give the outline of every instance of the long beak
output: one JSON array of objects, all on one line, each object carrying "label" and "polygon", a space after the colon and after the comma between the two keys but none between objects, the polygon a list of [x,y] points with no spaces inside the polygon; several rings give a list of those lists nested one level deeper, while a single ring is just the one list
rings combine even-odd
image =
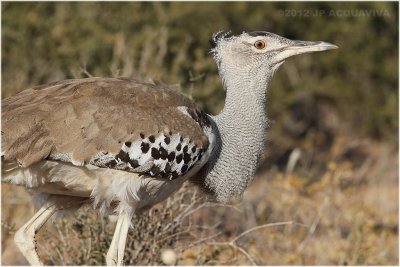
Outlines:
[{"label": "long beak", "polygon": [[284,47],[281,51],[277,56],[277,62],[280,62],[292,56],[293,56],[306,53],[322,51],[330,50],[339,48],[335,45],[327,42],[320,41],[316,42],[304,41],[292,41],[288,46]]},{"label": "long beak", "polygon": [[285,50],[291,50],[295,52],[295,55],[300,54],[312,52],[329,50],[336,49],[339,47],[335,45],[330,43],[321,41],[317,42],[303,41],[294,41],[294,44],[286,48]]}]

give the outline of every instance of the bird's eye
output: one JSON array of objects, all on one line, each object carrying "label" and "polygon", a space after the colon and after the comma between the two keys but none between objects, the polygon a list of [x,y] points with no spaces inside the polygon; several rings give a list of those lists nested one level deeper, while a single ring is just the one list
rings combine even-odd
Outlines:
[{"label": "bird's eye", "polygon": [[261,40],[259,40],[254,43],[254,47],[258,49],[263,49],[267,46],[266,45],[265,41]]}]

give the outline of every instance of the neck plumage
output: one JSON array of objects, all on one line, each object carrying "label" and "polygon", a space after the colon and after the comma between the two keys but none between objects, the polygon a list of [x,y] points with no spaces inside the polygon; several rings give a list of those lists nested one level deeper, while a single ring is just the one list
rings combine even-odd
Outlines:
[{"label": "neck plumage", "polygon": [[226,89],[226,99],[224,107],[220,114],[216,116],[210,116],[212,122],[213,130],[217,135],[217,141],[211,156],[209,163],[205,167],[202,179],[203,187],[207,188],[217,201],[226,202],[234,195],[241,197],[244,191],[255,174],[259,158],[264,148],[264,136],[267,123],[265,111],[265,104],[266,86],[272,75],[267,76],[259,70],[253,70],[250,74],[247,70],[235,71],[226,71],[221,73]]}]

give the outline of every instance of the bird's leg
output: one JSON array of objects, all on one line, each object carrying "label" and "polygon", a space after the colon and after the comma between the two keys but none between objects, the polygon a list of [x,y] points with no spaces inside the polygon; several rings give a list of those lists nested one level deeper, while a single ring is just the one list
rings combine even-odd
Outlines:
[{"label": "bird's leg", "polygon": [[35,235],[49,218],[57,211],[57,205],[52,200],[48,200],[32,218],[15,233],[14,239],[15,243],[21,252],[27,260],[31,265],[43,265],[37,253]]},{"label": "bird's leg", "polygon": [[116,226],[112,240],[112,241],[106,256],[106,262],[107,266],[115,266],[117,261],[117,247],[116,245],[117,241],[120,231],[122,222],[122,218],[121,213],[118,217]]},{"label": "bird's leg", "polygon": [[112,241],[108,252],[106,258],[106,262],[108,266],[115,266],[115,265],[119,266],[123,265],[123,259],[128,231],[131,223],[131,217],[123,210],[119,215],[116,227]]}]

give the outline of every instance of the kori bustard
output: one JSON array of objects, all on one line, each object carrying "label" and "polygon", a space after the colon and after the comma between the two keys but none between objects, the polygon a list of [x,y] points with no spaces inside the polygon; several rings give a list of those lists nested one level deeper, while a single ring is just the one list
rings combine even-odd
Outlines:
[{"label": "kori bustard", "polygon": [[137,211],[147,209],[162,201],[179,189],[186,180],[190,180],[217,201],[226,202],[234,195],[241,196],[255,173],[258,160],[263,149],[264,132],[266,127],[265,100],[266,88],[274,73],[287,58],[298,54],[335,49],[335,45],[324,42],[293,41],[268,32],[247,32],[234,36],[218,33],[213,35],[211,52],[217,64],[226,94],[224,109],[216,116],[205,114],[190,99],[179,93],[164,87],[124,78],[91,78],[66,80],[31,88],[2,101],[2,181],[23,186],[30,191],[35,202],[41,203],[41,207],[33,217],[15,233],[14,241],[31,265],[42,265],[35,246],[35,234],[52,215],[60,210],[76,208],[89,202],[104,215],[115,213],[118,217],[115,231],[106,259],[107,265],[122,265],[126,239],[133,214]]}]

